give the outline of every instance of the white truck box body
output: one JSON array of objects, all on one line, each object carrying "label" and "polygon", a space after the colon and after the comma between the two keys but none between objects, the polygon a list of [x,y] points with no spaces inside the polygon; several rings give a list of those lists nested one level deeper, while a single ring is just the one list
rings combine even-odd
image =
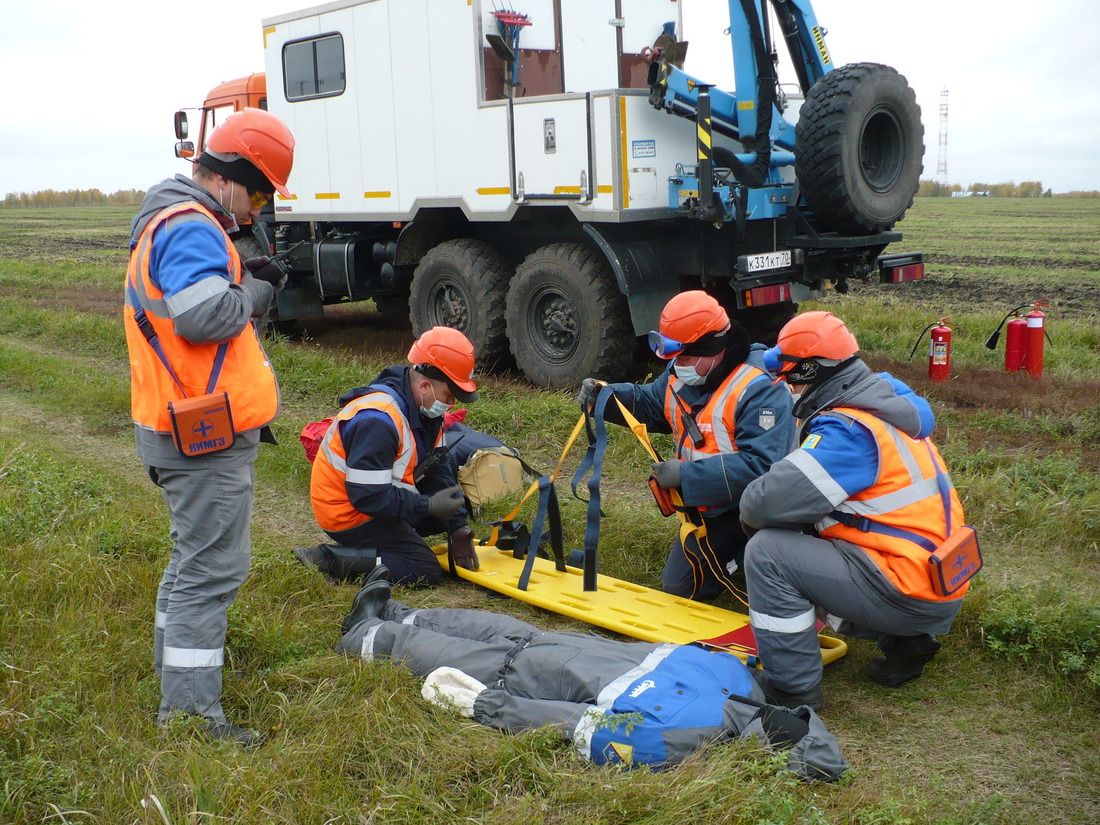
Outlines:
[{"label": "white truck box body", "polygon": [[[552,0],[526,0],[520,5],[533,24],[522,28],[520,46],[553,57],[558,36],[565,93],[486,100],[486,34],[498,32],[493,3],[475,0],[343,0],[264,20],[265,54],[270,110],[286,121],[297,139],[294,170],[288,183],[294,198],[277,200],[279,220],[410,220],[422,206],[458,206],[471,221],[506,221],[521,202],[562,201],[583,221],[647,220],[668,211],[667,182],[679,163],[692,163],[696,153],[694,126],[650,107],[645,89],[618,90],[620,34],[624,53],[637,54],[652,45],[667,20],[680,26],[680,4],[671,0],[631,0],[624,20],[615,19],[615,0],[568,0],[562,4],[561,35],[557,34]],[[284,90],[282,53],[286,43],[339,32],[343,43],[347,86],[342,94],[288,102]],[[520,84],[528,66],[521,59]]]}]

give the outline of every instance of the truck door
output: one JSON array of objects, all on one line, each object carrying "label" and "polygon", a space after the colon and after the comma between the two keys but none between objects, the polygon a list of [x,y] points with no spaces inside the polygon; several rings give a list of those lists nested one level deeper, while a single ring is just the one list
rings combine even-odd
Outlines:
[{"label": "truck door", "polygon": [[585,93],[597,89],[617,88],[619,80],[619,58],[618,33],[613,21],[616,16],[616,0],[589,0],[583,3],[554,1],[554,10],[560,22],[560,46],[564,95],[536,99],[522,98],[513,101],[510,116],[514,175],[513,190],[518,200],[532,197],[584,200],[592,198],[590,103]]},{"label": "truck door", "polygon": [[510,102],[511,150],[513,154],[513,194],[519,202],[526,198],[590,200],[592,179],[589,99],[587,95],[570,95]]}]

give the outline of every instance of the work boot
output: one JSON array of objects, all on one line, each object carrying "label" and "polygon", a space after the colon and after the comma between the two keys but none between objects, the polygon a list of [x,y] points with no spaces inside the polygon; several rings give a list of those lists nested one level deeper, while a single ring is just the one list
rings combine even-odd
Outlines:
[{"label": "work boot", "polygon": [[823,696],[819,685],[815,686],[807,691],[798,693],[790,693],[762,684],[764,690],[767,703],[785,708],[792,709],[805,705],[816,711],[820,711],[823,706]]},{"label": "work boot", "polygon": [[376,581],[392,582],[392,575],[388,568],[379,561],[373,570],[364,577],[363,585]]},{"label": "work boot", "polygon": [[343,621],[342,626],[342,632],[346,635],[351,629],[364,620],[371,618],[379,618],[390,598],[392,586],[388,580],[376,579],[363,585],[354,598],[351,611]]},{"label": "work boot", "polygon": [[257,731],[239,727],[231,724],[227,721],[217,722],[210,719],[204,732],[207,737],[213,740],[225,741],[236,744],[246,749],[258,747],[265,741],[265,737]]},{"label": "work boot", "polygon": [[292,551],[299,561],[309,567],[313,567],[323,573],[327,573],[330,562],[328,557],[319,545],[295,548]]},{"label": "work boot", "polygon": [[925,665],[933,659],[940,649],[941,645],[933,636],[926,634],[914,636],[886,636],[878,644],[884,654],[871,660],[867,670],[867,676],[878,684],[888,687],[895,687],[921,676]]}]

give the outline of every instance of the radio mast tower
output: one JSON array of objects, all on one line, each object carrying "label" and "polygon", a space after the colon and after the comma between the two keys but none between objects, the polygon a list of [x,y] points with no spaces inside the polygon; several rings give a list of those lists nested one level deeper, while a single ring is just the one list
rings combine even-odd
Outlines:
[{"label": "radio mast tower", "polygon": [[944,88],[941,92],[940,101],[940,108],[939,151],[937,169],[937,175],[943,185],[947,186],[947,176],[948,172],[947,157],[948,115],[948,89]]}]

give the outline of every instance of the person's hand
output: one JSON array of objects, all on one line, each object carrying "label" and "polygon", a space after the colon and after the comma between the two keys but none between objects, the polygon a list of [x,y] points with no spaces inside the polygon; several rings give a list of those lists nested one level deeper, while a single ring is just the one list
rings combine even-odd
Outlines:
[{"label": "person's hand", "polygon": [[464,498],[460,486],[456,485],[439,491],[429,496],[428,507],[428,515],[437,518],[446,518],[457,512],[464,504]]},{"label": "person's hand", "polygon": [[423,698],[435,705],[456,710],[468,718],[473,717],[475,700],[488,687],[475,678],[455,668],[444,666],[436,669],[429,673],[422,687],[421,693]]},{"label": "person's hand", "polygon": [[456,564],[470,570],[478,570],[480,566],[478,555],[474,547],[474,534],[472,529],[467,526],[458,529],[448,537],[451,554]]},{"label": "person's hand", "polygon": [[258,280],[252,277],[248,271],[241,274],[240,286],[242,290],[248,294],[252,302],[251,316],[255,318],[261,317],[267,314],[275,294],[274,287],[265,281]]},{"label": "person's hand", "polygon": [[577,401],[584,410],[590,410],[595,404],[600,388],[605,383],[594,378],[589,377],[584,379],[577,397]]},{"label": "person's hand", "polygon": [[677,488],[681,486],[681,461],[677,460],[657,462],[652,464],[651,469],[652,474],[659,486],[666,489]]},{"label": "person's hand", "polygon": [[289,267],[283,260],[270,258],[266,256],[261,256],[244,260],[244,266],[254,278],[270,283],[275,288],[276,292],[280,291],[286,283]]}]

